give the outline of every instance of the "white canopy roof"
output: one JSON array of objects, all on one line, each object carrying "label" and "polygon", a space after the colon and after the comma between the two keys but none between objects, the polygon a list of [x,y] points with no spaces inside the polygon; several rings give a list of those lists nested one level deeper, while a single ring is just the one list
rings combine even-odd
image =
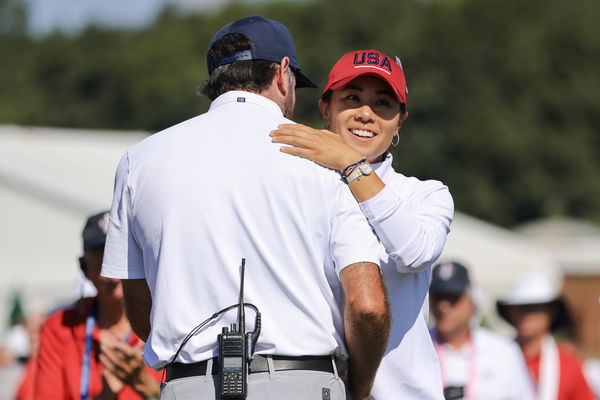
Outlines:
[{"label": "white canopy roof", "polygon": [[10,300],[14,292],[21,291],[24,296],[25,311],[45,311],[61,302],[71,300],[75,295],[75,283],[78,276],[77,258],[82,252],[81,233],[86,217],[94,213],[110,208],[115,168],[125,149],[147,136],[141,132],[94,131],[75,129],[34,128],[10,126],[0,126],[0,241],[0,264],[3,276],[0,280],[0,332],[5,328]]},{"label": "white canopy roof", "polygon": [[572,275],[600,275],[600,227],[584,221],[568,218],[547,218],[521,225],[516,230],[534,241],[551,253],[556,257],[565,273]]}]

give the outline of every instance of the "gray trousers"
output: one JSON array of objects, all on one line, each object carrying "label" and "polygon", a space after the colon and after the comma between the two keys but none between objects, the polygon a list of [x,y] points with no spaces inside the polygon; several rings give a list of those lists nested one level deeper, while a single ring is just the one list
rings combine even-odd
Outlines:
[{"label": "gray trousers", "polygon": [[[274,371],[272,359],[268,357],[269,372],[248,374],[248,400],[346,400],[346,393],[344,384],[337,374],[337,369],[332,359],[334,373],[304,370]],[[196,400],[201,399],[220,400],[218,396],[220,385],[220,376],[205,375],[172,380],[166,383],[161,389],[161,400]],[[208,360],[207,369],[209,375],[212,368],[212,361]]]}]

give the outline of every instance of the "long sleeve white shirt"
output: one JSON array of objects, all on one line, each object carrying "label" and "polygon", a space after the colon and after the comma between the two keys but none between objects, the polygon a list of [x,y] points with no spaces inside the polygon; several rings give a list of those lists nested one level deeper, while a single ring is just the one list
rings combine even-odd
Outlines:
[{"label": "long sleeve white shirt", "polygon": [[424,181],[397,173],[392,167],[392,155],[388,154],[384,161],[373,165],[374,170],[387,186],[373,198],[359,204],[382,245],[380,263],[387,287],[392,315],[392,328],[386,353],[379,368],[371,394],[372,398],[379,400],[386,399],[443,399],[443,393],[440,366],[427,326],[429,310],[428,295],[430,268],[442,252],[454,213],[453,201],[447,187],[440,182],[432,180]]}]

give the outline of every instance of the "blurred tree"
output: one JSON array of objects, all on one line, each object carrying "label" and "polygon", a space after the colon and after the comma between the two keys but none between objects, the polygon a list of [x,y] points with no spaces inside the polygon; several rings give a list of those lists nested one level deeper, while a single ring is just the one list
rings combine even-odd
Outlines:
[{"label": "blurred tree", "polygon": [[24,320],[25,315],[22,304],[21,294],[17,292],[12,294],[9,316],[9,322],[8,326],[13,326],[22,323]]},{"label": "blurred tree", "polygon": [[25,34],[27,29],[27,11],[26,4],[21,0],[0,0],[0,34],[15,36],[21,36]]},{"label": "blurred tree", "polygon": [[[286,22],[294,37],[303,71],[322,87],[331,66],[345,51],[374,48],[402,58],[409,86],[408,108],[410,115],[399,146],[393,150],[397,169],[424,179],[435,178],[449,185],[458,209],[505,226],[548,215],[567,215],[600,221],[600,180],[596,175],[600,168],[600,73],[600,35],[596,34],[596,22],[600,13],[600,2],[589,0],[562,2],[507,0],[370,0],[323,0],[319,1],[246,4],[235,3],[213,13],[182,16],[167,8],[153,25],[141,31],[113,31],[93,26],[77,36],[54,34],[35,40],[0,30],[0,50],[5,56],[0,64],[0,122],[10,123],[126,129],[157,131],[207,110],[208,101],[195,94],[195,88],[207,76],[204,55],[207,43],[218,27],[246,15],[262,15]],[[315,104],[321,90],[301,89],[297,94],[296,120],[316,126],[323,124]],[[0,10],[19,4],[18,0],[0,0]]]}]

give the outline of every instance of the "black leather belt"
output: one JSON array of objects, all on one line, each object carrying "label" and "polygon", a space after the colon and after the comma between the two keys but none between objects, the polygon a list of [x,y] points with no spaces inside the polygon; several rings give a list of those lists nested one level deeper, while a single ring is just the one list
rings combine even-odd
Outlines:
[{"label": "black leather belt", "polygon": [[[274,371],[295,370],[309,370],[333,373],[332,356],[301,356],[297,357],[289,356],[280,356],[272,355]],[[206,361],[189,364],[177,363],[169,364],[166,368],[166,381],[194,376],[201,376],[206,375],[208,361]],[[249,374],[269,371],[268,364],[266,356],[259,355],[255,355],[249,366]],[[216,356],[213,360],[211,375],[219,375],[219,361]]]}]

